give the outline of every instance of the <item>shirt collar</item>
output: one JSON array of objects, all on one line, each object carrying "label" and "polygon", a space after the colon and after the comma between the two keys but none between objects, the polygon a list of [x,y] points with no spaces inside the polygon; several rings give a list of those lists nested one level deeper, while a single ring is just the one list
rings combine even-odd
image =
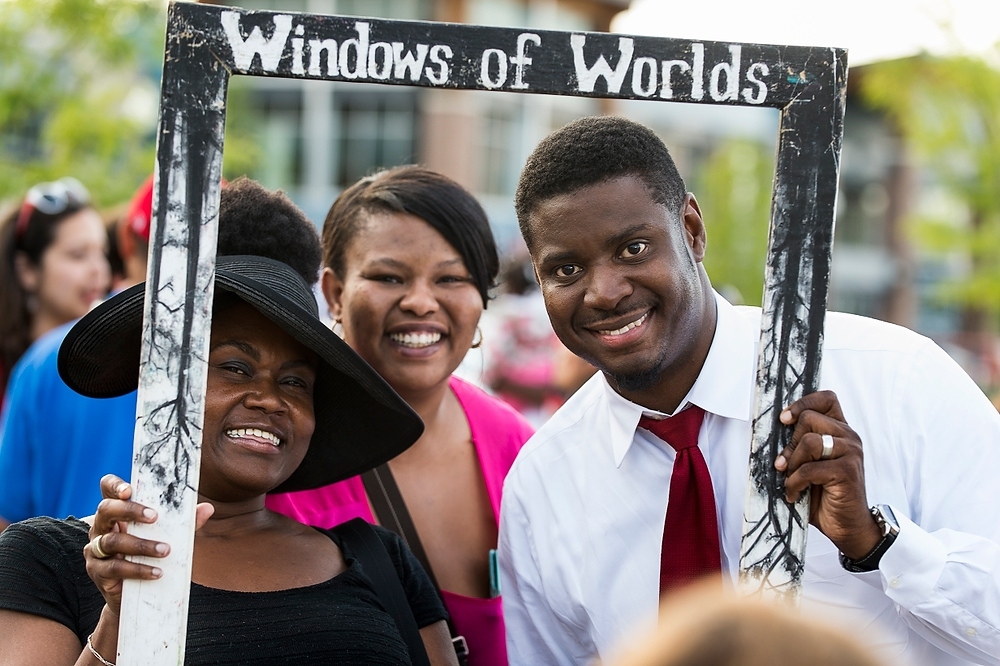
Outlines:
[{"label": "shirt collar", "polygon": [[[759,332],[752,322],[717,293],[713,291],[717,304],[717,324],[712,343],[701,372],[677,411],[690,403],[694,403],[709,413],[726,418],[749,421],[751,416],[757,341]],[[602,375],[605,397],[609,410],[610,440],[616,466],[620,466],[631,445],[640,419],[644,414],[663,417],[668,415],[645,408],[624,398],[613,389]]]}]

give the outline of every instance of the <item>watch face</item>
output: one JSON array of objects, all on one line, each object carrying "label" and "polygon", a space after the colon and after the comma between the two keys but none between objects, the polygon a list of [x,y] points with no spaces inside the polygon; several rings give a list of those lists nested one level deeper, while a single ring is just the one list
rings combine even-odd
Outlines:
[{"label": "watch face", "polygon": [[872,511],[881,529],[883,536],[899,531],[898,522],[890,506],[885,504],[874,506]]}]

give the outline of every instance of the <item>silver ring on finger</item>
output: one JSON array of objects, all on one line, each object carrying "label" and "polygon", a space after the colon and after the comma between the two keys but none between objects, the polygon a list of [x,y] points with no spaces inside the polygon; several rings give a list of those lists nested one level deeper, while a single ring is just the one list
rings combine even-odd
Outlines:
[{"label": "silver ring on finger", "polygon": [[102,539],[104,535],[98,535],[89,543],[92,556],[98,559],[106,559],[112,556],[102,549]]},{"label": "silver ring on finger", "polygon": [[828,434],[821,435],[822,443],[822,450],[819,460],[826,460],[832,457],[834,446],[834,440],[832,436]]}]

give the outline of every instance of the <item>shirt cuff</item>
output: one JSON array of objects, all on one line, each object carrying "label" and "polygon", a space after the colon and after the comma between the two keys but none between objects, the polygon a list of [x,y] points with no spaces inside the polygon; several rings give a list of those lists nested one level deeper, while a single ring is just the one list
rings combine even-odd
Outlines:
[{"label": "shirt cuff", "polygon": [[926,601],[933,592],[942,574],[948,555],[947,550],[941,542],[893,508],[893,512],[899,524],[899,534],[895,540],[882,557],[879,566],[884,591],[888,597],[901,607],[910,609]]}]

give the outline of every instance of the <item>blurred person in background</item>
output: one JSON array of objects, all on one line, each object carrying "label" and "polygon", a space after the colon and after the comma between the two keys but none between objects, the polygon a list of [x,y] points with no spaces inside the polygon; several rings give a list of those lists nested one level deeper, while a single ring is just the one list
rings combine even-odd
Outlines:
[{"label": "blurred person in background", "polygon": [[[58,375],[57,360],[59,347],[75,320],[47,332],[28,349],[11,378],[7,404],[0,422],[0,530],[10,523],[41,515],[56,517],[89,515],[101,498],[99,480],[109,472],[124,479],[130,478],[136,396],[134,392],[116,398],[99,400],[83,396],[70,389]],[[123,216],[112,225],[114,240],[110,245],[116,249],[122,273],[115,290],[122,290],[145,280],[151,215],[153,177],[151,175],[135,193]],[[95,433],[100,433],[100,445],[96,445]]]},{"label": "blurred person in background", "polygon": [[451,629],[457,653],[473,666],[504,666],[507,662],[499,585],[495,563],[502,483],[519,449],[534,431],[513,408],[452,375],[477,338],[477,328],[500,264],[486,214],[475,198],[454,181],[422,167],[398,167],[363,179],[340,194],[328,214],[323,227],[324,263],[322,286],[331,314],[343,331],[344,340],[387,381],[422,418],[426,431],[411,448],[371,473],[313,490],[270,497],[267,506],[309,525],[327,528],[356,517],[378,523],[401,534],[435,581],[452,619]]},{"label": "blurred person in background", "polygon": [[825,618],[802,616],[787,607],[753,598],[742,598],[730,593],[723,593],[715,582],[692,586],[670,598],[661,606],[657,630],[633,638],[620,655],[605,662],[605,666],[886,666],[840,629],[830,625]]},{"label": "blurred person in background", "polygon": [[555,358],[561,345],[550,325],[542,297],[534,278],[530,260],[525,251],[524,255],[514,254],[507,262],[502,272],[501,285],[502,292],[484,318],[483,337],[484,365],[484,381],[494,393],[520,412],[535,427],[542,425],[564,401],[566,394],[555,383]]},{"label": "blurred person in background", "polygon": [[110,270],[107,258],[107,236],[101,217],[92,206],[89,193],[80,182],[72,178],[64,178],[54,182],[41,183],[31,188],[20,205],[0,223],[0,269],[4,273],[0,278],[0,391],[4,390],[17,362],[32,343],[50,330],[82,316],[97,300],[106,296],[110,283]]}]

